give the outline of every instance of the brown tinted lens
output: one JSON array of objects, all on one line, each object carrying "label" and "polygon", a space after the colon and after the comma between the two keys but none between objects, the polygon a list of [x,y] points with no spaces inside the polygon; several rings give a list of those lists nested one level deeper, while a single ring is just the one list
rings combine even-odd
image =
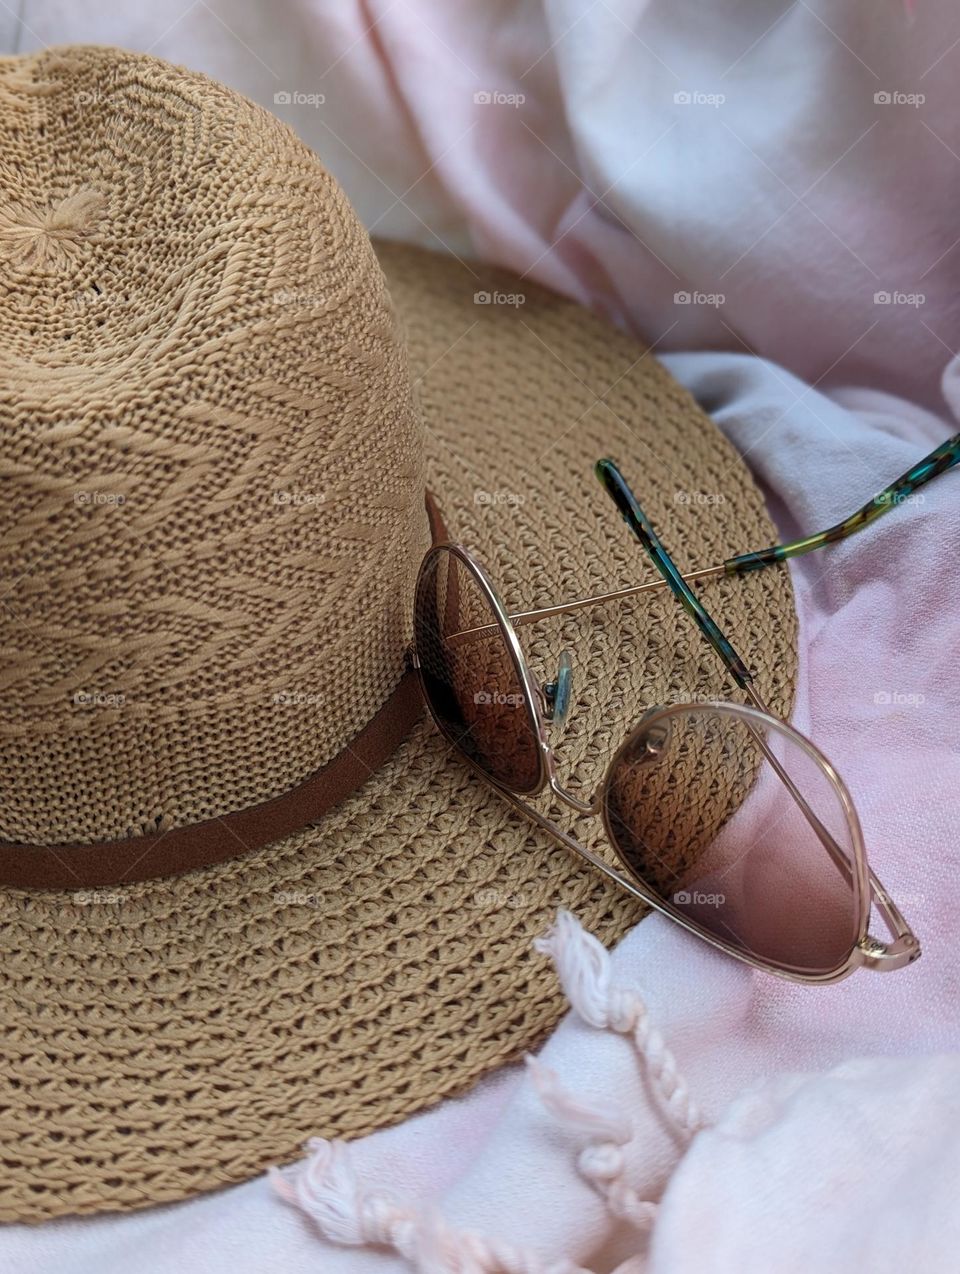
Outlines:
[{"label": "brown tinted lens", "polygon": [[[415,642],[425,694],[431,711],[446,736],[497,783],[521,794],[537,790],[541,779],[541,755],[531,707],[527,702],[520,674],[489,601],[474,573],[452,552],[440,549],[425,561],[418,581],[414,621]],[[487,629],[476,634],[467,631],[478,628]]]},{"label": "brown tinted lens", "polygon": [[795,739],[705,706],[642,723],[609,776],[604,798],[607,829],[626,866],[672,910],[706,933],[751,956],[795,972],[825,974],[841,967],[859,936],[857,896],[851,867],[854,857],[852,834],[846,811],[826,774]]}]

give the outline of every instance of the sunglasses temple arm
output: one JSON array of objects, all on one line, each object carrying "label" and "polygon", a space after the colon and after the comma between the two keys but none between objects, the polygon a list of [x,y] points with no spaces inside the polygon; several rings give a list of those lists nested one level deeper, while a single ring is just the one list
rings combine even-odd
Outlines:
[{"label": "sunglasses temple arm", "polygon": [[[723,576],[739,576],[786,560],[848,537],[902,501],[930,480],[960,463],[960,432],[909,470],[850,517],[826,530],[797,540],[772,546],[766,549],[734,556],[718,565],[677,575],[687,583]],[[649,590],[665,587],[669,582],[665,576],[641,584],[556,605],[513,614],[509,618],[514,625],[530,624],[552,616],[571,613],[592,606],[639,595]],[[473,633],[492,631],[495,625],[469,630]]]},{"label": "sunglasses temple arm", "polygon": [[[748,728],[767,760],[804,814],[822,844],[839,870],[847,884],[852,884],[854,879],[853,870],[849,858],[836,843],[834,839],[815,814],[773,752],[762,733],[748,722]],[[751,685],[745,692],[753,707],[767,716],[776,716],[757,693]]]},{"label": "sunglasses temple arm", "polygon": [[[770,749],[764,737],[750,724],[750,730],[763,753],[800,808],[847,884],[853,884],[854,874],[848,855],[843,852],[817,817]],[[895,940],[914,937],[909,925],[868,863],[867,868],[868,883],[873,901],[890,934]],[[767,716],[775,716],[752,686],[747,688],[747,695],[752,705]]]},{"label": "sunglasses temple arm", "polygon": [[725,574],[732,576],[741,575],[845,539],[901,503],[926,483],[960,463],[960,432],[947,440],[846,519],[825,530],[800,539],[731,558],[724,563]]},{"label": "sunglasses temple arm", "polygon": [[[667,586],[667,581],[662,576],[647,581],[610,592],[599,594],[529,611],[513,613],[509,617],[513,625],[522,625],[536,622],[549,617],[571,613],[590,607],[638,595],[651,590],[661,589]],[[726,563],[711,567],[703,568],[684,574],[683,579],[689,583],[726,575]]]},{"label": "sunglasses temple arm", "polygon": [[679,602],[691,616],[705,638],[716,651],[739,687],[746,690],[754,679],[751,672],[691,588],[665,549],[622,474],[611,459],[600,459],[595,468],[597,478],[616,506],[627,525],[650,557]]}]

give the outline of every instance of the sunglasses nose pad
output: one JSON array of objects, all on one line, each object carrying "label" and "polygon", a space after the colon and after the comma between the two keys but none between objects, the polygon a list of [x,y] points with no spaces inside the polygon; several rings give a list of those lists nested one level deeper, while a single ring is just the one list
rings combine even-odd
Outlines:
[{"label": "sunglasses nose pad", "polygon": [[544,685],[543,692],[547,707],[546,715],[551,722],[561,728],[568,714],[571,699],[573,662],[571,652],[566,648],[560,654],[556,679]]}]

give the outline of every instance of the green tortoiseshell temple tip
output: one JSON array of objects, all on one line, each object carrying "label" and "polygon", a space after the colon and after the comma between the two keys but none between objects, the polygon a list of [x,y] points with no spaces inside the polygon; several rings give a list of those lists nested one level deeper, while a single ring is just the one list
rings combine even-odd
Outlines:
[{"label": "green tortoiseshell temple tip", "polygon": [[824,531],[787,543],[775,545],[759,551],[739,555],[724,561],[726,575],[735,576],[804,554],[828,544],[843,540],[870,523],[890,509],[896,507],[931,479],[960,463],[960,432],[950,438],[847,518]]},{"label": "green tortoiseshell temple tip", "polygon": [[678,600],[695,621],[703,635],[718,653],[738,685],[744,689],[753,681],[752,674],[682,576],[661,542],[614,461],[602,458],[595,465],[596,476],[617,507],[624,520],[650,557]]},{"label": "green tortoiseshell temple tip", "polygon": [[[960,432],[949,438],[850,516],[824,531],[790,542],[733,557],[723,562],[723,572],[729,576],[742,575],[847,538],[905,500],[927,482],[960,463],[960,437]],[[660,541],[614,461],[602,458],[595,467],[597,477],[677,598],[694,619],[703,634],[719,653],[738,685],[745,689],[752,681],[751,674],[680,573]]]}]

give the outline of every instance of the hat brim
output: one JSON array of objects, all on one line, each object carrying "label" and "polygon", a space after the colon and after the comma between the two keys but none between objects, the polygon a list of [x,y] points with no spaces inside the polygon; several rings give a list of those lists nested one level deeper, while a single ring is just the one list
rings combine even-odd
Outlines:
[{"label": "hat brim", "polygon": [[[553,972],[530,946],[563,905],[608,944],[641,918],[642,908],[512,810],[469,769],[425,720],[380,771],[322,822],[255,853],[190,874],[85,895],[6,890],[0,896],[5,951],[0,986],[9,1055],[0,1080],[5,1117],[5,1171],[0,1187],[0,1221],[145,1207],[242,1180],[297,1155],[307,1135],[359,1137],[465,1089],[487,1071],[527,1050],[553,1026],[564,1006]],[[515,277],[411,248],[382,244],[377,248],[408,335],[411,369],[425,421],[429,481],[451,530],[483,561],[508,606],[525,609],[635,583],[651,571],[593,479],[592,465],[603,454],[619,458],[673,555],[684,569],[709,565],[776,540],[759,491],[726,439],[652,355],[583,310]],[[630,725],[650,706],[674,700],[733,697],[721,665],[672,598],[657,592],[523,629],[528,659],[548,679],[564,646],[576,654],[574,704],[559,753],[570,784],[591,792]],[[758,684],[774,711],[789,713],[796,671],[796,620],[788,573],[778,569],[709,584],[711,609],[757,672]],[[580,839],[604,852],[600,820],[580,820]]]}]

